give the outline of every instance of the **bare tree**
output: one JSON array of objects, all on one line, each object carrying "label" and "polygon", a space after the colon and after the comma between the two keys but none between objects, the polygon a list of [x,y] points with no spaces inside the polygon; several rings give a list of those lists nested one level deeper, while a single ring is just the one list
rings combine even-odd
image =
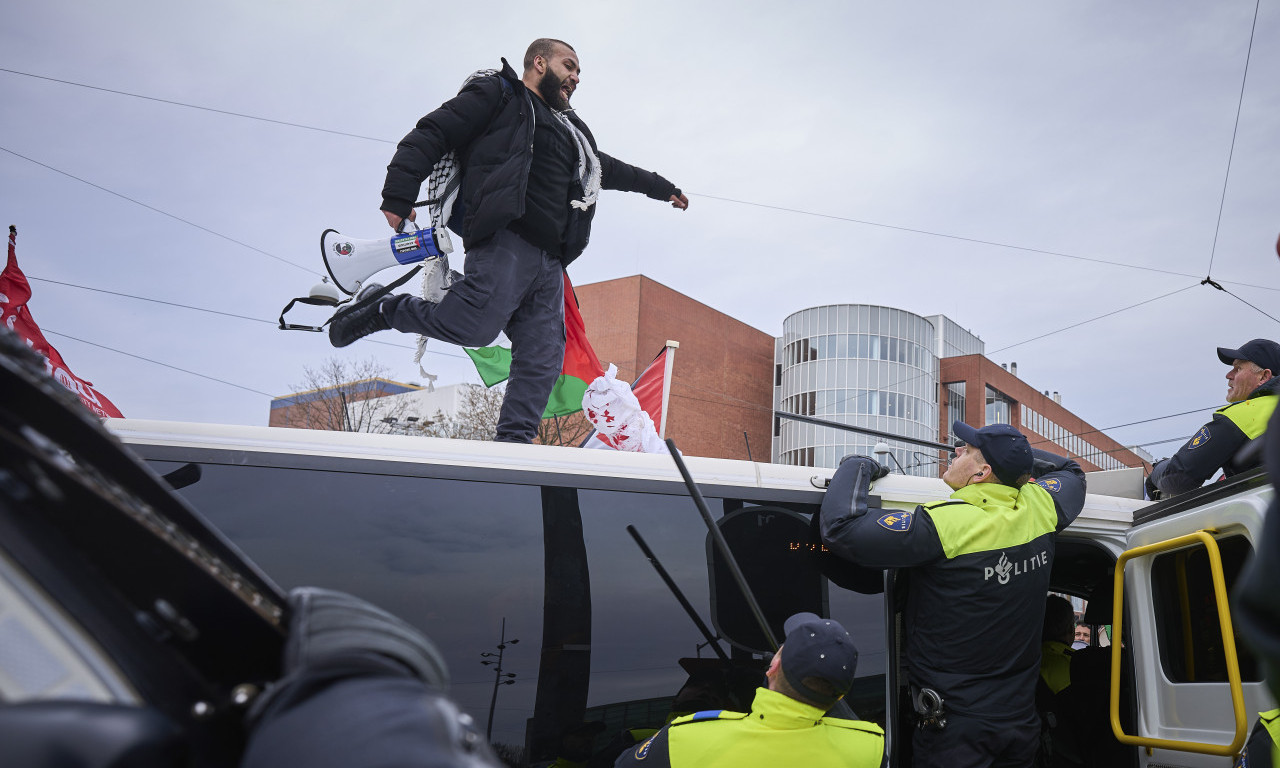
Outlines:
[{"label": "bare tree", "polygon": [[[505,390],[501,385],[490,388],[472,384],[468,386],[462,395],[460,407],[456,414],[449,416],[439,412],[416,433],[427,436],[488,441],[494,439]],[[578,446],[593,428],[580,412],[551,419],[545,419],[540,423],[536,441],[545,445],[561,445]]]},{"label": "bare tree", "polygon": [[500,386],[488,388],[475,384],[466,385],[460,399],[460,406],[457,413],[448,416],[438,411],[431,421],[423,426],[420,434],[426,436],[488,441],[494,439],[505,388]]},{"label": "bare tree", "polygon": [[582,412],[578,411],[574,413],[542,420],[539,424],[537,442],[544,445],[579,446],[594,428]]},{"label": "bare tree", "polygon": [[388,379],[389,370],[374,358],[352,361],[329,357],[317,368],[305,367],[302,385],[292,385],[297,393],[294,404],[284,409],[283,426],[324,430],[386,433],[397,431],[394,425],[414,416],[411,403],[404,398],[390,397],[379,381]]}]

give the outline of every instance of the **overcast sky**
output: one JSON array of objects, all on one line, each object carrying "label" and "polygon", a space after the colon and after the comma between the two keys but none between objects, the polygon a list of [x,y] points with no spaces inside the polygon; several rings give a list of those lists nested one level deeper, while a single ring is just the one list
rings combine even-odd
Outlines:
[{"label": "overcast sky", "polygon": [[[579,52],[584,76],[573,102],[606,152],[671,178],[692,200],[685,213],[636,195],[604,192],[589,249],[569,270],[577,285],[640,273],[775,336],[787,314],[823,303],[871,303],[948,315],[983,338],[996,362],[1018,362],[1020,376],[1099,428],[1194,410],[1198,413],[1111,431],[1129,445],[1188,436],[1222,400],[1227,386],[1213,347],[1280,335],[1280,312],[1280,0],[1254,2],[852,2],[382,3],[330,2],[48,2],[11,6],[0,34],[0,224],[17,225],[19,262],[33,282],[32,314],[76,374],[91,381],[129,417],[265,425],[271,397],[289,393],[324,358],[379,359],[398,380],[418,380],[410,337],[387,332],[336,352],[321,334],[285,333],[273,327],[282,305],[318,280],[318,235],[327,227],[364,239],[390,234],[378,209],[384,172],[396,143],[419,117],[455,93],[469,72],[519,58],[535,36],[563,37]],[[425,363],[442,384],[479,380],[460,349],[433,341]],[[329,133],[157,102],[165,100],[340,132]],[[1237,297],[1197,284],[1207,273]],[[1168,442],[1149,449],[1162,457],[1178,447]]]}]

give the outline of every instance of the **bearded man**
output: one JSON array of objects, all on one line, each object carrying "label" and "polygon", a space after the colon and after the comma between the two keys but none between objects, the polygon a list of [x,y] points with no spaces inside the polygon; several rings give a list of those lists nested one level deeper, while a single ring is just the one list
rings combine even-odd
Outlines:
[{"label": "bearded man", "polygon": [[562,369],[565,340],[563,320],[565,267],[582,253],[588,241],[597,196],[601,188],[637,192],[684,210],[689,199],[663,176],[627,164],[599,151],[591,132],[569,105],[582,76],[577,53],[560,39],[540,38],[528,46],[520,78],[503,58],[501,71],[471,79],[456,96],[423,118],[399,144],[387,172],[381,208],[389,224],[398,231],[416,216],[414,208],[422,183],[446,154],[454,150],[461,168],[459,193],[447,225],[462,236],[467,254],[465,272],[437,302],[401,294],[389,295],[377,284],[369,284],[351,305],[336,313],[329,327],[333,346],[344,347],[373,332],[394,329],[468,347],[487,346],[503,331],[511,341],[512,362],[495,441],[531,443],[549,397]]}]

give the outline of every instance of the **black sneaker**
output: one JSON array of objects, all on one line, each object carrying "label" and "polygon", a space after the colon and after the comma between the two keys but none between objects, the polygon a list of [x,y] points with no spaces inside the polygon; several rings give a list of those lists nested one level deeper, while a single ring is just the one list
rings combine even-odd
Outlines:
[{"label": "black sneaker", "polygon": [[345,347],[359,339],[376,332],[390,329],[390,325],[380,312],[381,303],[387,292],[380,284],[370,283],[359,292],[350,306],[338,310],[331,319],[329,326],[329,336],[331,344],[335,347]]}]

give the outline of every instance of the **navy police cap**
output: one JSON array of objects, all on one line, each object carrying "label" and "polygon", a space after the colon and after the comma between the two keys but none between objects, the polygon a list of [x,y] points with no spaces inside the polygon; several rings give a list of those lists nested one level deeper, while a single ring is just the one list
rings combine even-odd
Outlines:
[{"label": "navy police cap", "polygon": [[1254,339],[1242,345],[1239,349],[1233,349],[1222,347],[1217,348],[1217,353],[1220,360],[1227,365],[1232,365],[1236,359],[1246,360],[1271,371],[1273,375],[1280,375],[1280,344],[1274,341],[1265,339]]},{"label": "navy police cap", "polygon": [[1005,485],[1015,486],[1019,478],[1032,472],[1034,460],[1027,437],[1009,424],[992,424],[977,430],[961,421],[955,421],[952,426],[953,434],[965,443],[977,447],[993,470],[993,474]]},{"label": "navy police cap", "polygon": [[[813,613],[803,612],[792,616],[784,622],[785,639],[782,646],[780,664],[782,672],[791,687],[827,710],[851,689],[856,669],[858,652],[848,632],[837,621],[822,618]],[[829,682],[837,693],[835,697],[815,690],[804,684],[804,678],[816,678]]]}]

